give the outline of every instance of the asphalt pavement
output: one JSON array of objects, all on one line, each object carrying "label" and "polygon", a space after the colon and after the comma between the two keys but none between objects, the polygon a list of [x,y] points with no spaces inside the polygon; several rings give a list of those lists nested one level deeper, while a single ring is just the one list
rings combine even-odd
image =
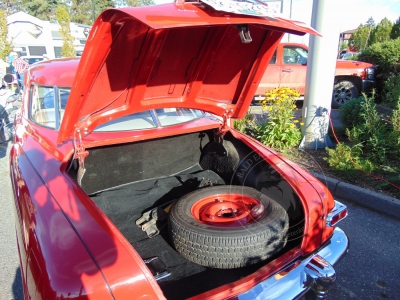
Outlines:
[{"label": "asphalt pavement", "polygon": [[23,298],[22,285],[19,266],[19,259],[16,240],[14,221],[14,205],[9,174],[9,167],[8,154],[11,143],[6,144],[0,144],[0,189],[1,193],[0,202],[1,211],[0,224],[0,288],[0,300],[22,300]]}]

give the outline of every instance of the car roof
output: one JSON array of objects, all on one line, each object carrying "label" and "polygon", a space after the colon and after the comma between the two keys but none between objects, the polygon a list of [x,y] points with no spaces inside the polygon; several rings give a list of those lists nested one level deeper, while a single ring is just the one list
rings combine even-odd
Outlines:
[{"label": "car roof", "polygon": [[67,87],[71,87],[76,74],[76,71],[80,60],[79,56],[78,58],[68,58],[52,60],[42,61],[36,63],[32,65],[28,72],[29,79],[31,83],[40,85],[51,86]]}]

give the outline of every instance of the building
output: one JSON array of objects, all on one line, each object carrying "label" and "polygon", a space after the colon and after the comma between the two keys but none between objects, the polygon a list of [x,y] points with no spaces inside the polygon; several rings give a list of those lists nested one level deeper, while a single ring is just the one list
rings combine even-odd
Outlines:
[{"label": "building", "polygon": [[[18,52],[21,56],[43,56],[45,53],[49,59],[61,57],[61,50],[63,42],[59,30],[59,24],[55,21],[43,21],[37,18],[23,12],[18,12],[7,17],[8,34],[10,39],[13,41],[14,51]],[[71,22],[70,26],[71,34],[74,38],[74,47],[78,56],[82,54],[91,26]]]},{"label": "building", "polygon": [[339,42],[339,50],[341,49],[343,50],[339,53],[339,57],[345,53],[353,53],[357,52],[357,49],[355,47],[351,47],[349,44],[349,41],[354,33],[358,30],[356,29],[351,30],[345,31],[340,33]]}]

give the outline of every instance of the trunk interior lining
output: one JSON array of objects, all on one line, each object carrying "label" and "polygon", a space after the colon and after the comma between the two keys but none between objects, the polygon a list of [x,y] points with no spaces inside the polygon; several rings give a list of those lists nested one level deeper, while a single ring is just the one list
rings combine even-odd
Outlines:
[{"label": "trunk interior lining", "polygon": [[[200,132],[145,141],[89,149],[90,154],[85,160],[86,173],[82,181],[82,188],[110,219],[143,259],[158,256],[168,268],[172,275],[157,282],[168,299],[184,299],[237,280],[253,273],[268,261],[248,267],[228,270],[206,268],[184,259],[169,243],[167,227],[161,230],[161,234],[150,239],[135,223],[142,213],[169,201],[176,200],[200,187],[202,181],[209,181],[214,185],[229,184],[253,187],[278,202],[288,212],[290,220],[289,235],[291,239],[279,255],[301,243],[304,226],[304,212],[299,198],[292,188],[277,171],[242,142],[236,139],[228,132],[224,137],[224,147],[214,141],[214,131],[210,130],[205,132]],[[76,161],[68,174],[76,180],[77,168]],[[226,151],[228,155],[222,155]]]}]

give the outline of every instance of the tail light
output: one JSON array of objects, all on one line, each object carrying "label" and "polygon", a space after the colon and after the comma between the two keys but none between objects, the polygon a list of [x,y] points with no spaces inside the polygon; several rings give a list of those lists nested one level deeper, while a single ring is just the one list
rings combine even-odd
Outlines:
[{"label": "tail light", "polygon": [[326,220],[326,226],[329,227],[333,227],[335,226],[348,215],[348,211],[346,206],[339,202],[335,200],[335,205],[334,207],[329,213]]}]

